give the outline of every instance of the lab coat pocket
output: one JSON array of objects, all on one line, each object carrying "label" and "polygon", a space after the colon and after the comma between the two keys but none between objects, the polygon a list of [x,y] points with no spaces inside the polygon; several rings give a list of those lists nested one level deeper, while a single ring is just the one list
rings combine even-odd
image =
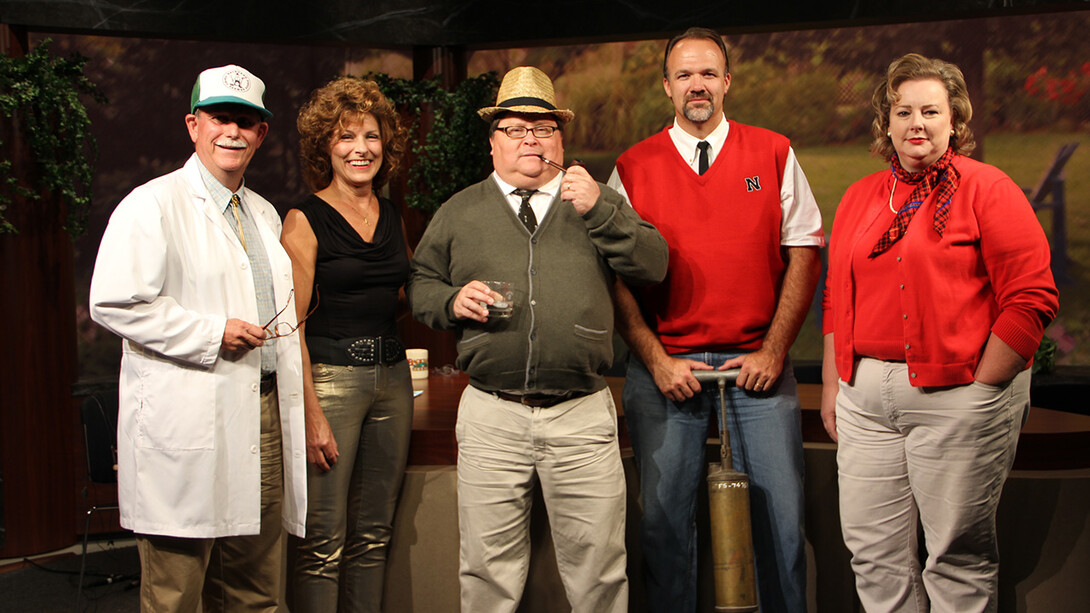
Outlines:
[{"label": "lab coat pocket", "polygon": [[140,378],[141,390],[137,412],[138,434],[137,445],[144,448],[167,450],[210,450],[214,448],[215,434],[215,418],[216,376],[207,371],[174,367],[169,373],[161,372],[154,368],[143,371]]}]

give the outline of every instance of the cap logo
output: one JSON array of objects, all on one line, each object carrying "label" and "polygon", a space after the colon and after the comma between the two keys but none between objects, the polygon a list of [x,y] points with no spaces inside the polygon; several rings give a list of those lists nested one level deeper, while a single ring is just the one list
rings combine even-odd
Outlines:
[{"label": "cap logo", "polygon": [[251,86],[249,77],[241,71],[237,70],[228,70],[223,76],[222,81],[224,85],[230,89],[240,92],[245,92],[249,91]]}]

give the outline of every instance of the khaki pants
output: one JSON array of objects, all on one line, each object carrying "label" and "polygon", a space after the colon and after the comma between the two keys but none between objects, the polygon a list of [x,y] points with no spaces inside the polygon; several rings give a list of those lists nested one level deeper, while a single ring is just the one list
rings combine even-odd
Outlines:
[{"label": "khaki pants", "polygon": [[[911,387],[906,365],[865,358],[860,361],[852,386],[840,381],[836,410],[839,443],[837,453],[842,531],[850,552],[860,600],[866,612],[961,613],[996,611],[997,602],[998,553],[995,518],[1002,487],[1012,465],[1020,429],[1029,406],[1030,371],[1024,371],[1002,388],[978,383],[940,389]],[[927,556],[922,570],[918,562],[917,523],[922,524]]]},{"label": "khaki pants", "polygon": [[626,488],[617,439],[617,417],[609,389],[546,408],[533,408],[502,400],[469,385],[463,395],[457,417],[461,611],[497,613],[514,612],[519,605],[527,576],[530,556],[529,523],[534,483],[539,481],[548,514],[559,571],[569,603],[575,613],[621,613],[627,611],[628,589],[626,574],[625,533]]},{"label": "khaki pants", "polygon": [[283,542],[282,514],[283,484],[282,441],[277,394],[275,390],[261,396],[261,502],[262,506],[261,531],[256,535],[219,538],[185,538],[138,534],[136,540],[141,562],[141,611],[148,613],[194,613],[200,610],[203,601],[203,611],[276,611],[280,595]]}]

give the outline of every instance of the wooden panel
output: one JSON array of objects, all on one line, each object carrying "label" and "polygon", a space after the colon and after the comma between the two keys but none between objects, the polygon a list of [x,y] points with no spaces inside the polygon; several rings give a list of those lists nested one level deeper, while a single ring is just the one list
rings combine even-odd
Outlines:
[{"label": "wooden panel", "polygon": [[[1014,468],[1018,470],[1065,470],[1090,468],[1090,455],[1084,451],[1090,447],[1090,416],[1034,407],[1020,436]],[[468,376],[461,374],[446,376],[433,374],[428,380],[414,380],[414,388],[424,392],[414,403],[413,429],[409,465],[436,465],[455,464],[457,456],[454,428],[461,394],[468,382]],[[820,415],[821,384],[799,384],[799,393],[802,410],[803,443],[832,443],[821,422]],[[622,378],[608,377],[607,381],[614,395],[619,414],[619,438],[622,449],[630,446],[621,403]],[[712,425],[708,436],[713,439],[717,435]]]},{"label": "wooden panel", "polygon": [[[4,347],[0,354],[0,472],[2,476],[3,534],[0,558],[32,554],[66,547],[76,542],[71,520],[74,506],[72,472],[76,435],[71,387],[76,377],[76,346],[72,241],[62,226],[66,211],[57,198],[45,197],[38,201],[16,195],[4,212],[19,234],[0,234],[0,322]],[[12,175],[23,178],[34,172],[32,158],[13,121],[0,119],[1,159],[12,160]],[[1,38],[6,45],[18,42],[21,37],[8,32]],[[0,51],[18,53],[18,47]]]}]

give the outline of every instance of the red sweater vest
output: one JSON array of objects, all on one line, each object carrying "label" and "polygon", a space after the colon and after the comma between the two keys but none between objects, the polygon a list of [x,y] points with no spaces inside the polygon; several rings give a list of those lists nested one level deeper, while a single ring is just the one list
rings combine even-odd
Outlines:
[{"label": "red sweater vest", "polygon": [[782,214],[780,188],[789,148],[788,138],[770,131],[732,122],[724,145],[705,175],[697,175],[678,153],[666,129],[632,147],[617,160],[617,170],[634,209],[661,232],[669,246],[669,271],[663,283],[642,290],[641,301],[644,316],[669,353],[759,349],[774,314],[785,267],[780,248]]}]

